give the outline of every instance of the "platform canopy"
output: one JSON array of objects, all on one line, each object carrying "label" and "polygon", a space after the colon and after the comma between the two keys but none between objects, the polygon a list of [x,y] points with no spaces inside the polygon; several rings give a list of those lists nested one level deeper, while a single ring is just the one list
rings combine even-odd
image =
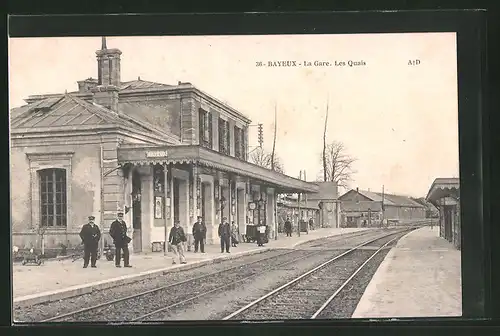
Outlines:
[{"label": "platform canopy", "polygon": [[431,203],[435,205],[439,199],[450,197],[458,200],[460,196],[460,185],[459,178],[436,178],[430,188],[427,195],[426,200]]},{"label": "platform canopy", "polygon": [[153,164],[194,164],[233,174],[240,177],[244,177],[248,178],[252,181],[274,188],[279,193],[314,193],[319,191],[319,187],[317,184],[300,180],[271,170],[231,156],[224,155],[215,151],[201,146],[191,145],[180,145],[178,146],[154,146],[150,147],[140,146],[125,147],[118,150],[118,160],[120,164],[146,165]]}]

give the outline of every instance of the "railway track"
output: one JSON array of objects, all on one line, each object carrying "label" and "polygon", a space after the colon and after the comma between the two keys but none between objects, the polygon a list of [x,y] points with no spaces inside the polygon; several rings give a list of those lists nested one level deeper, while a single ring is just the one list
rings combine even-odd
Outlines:
[{"label": "railway track", "polygon": [[407,233],[415,229],[394,232],[367,242],[344,252],[334,257],[283,285],[252,301],[230,314],[224,317],[223,320],[259,320],[304,319],[329,318],[325,314],[333,301],[378,253]]},{"label": "railway track", "polygon": [[[84,308],[43,319],[41,322],[72,321],[137,321],[216,292],[236,285],[252,277],[262,274],[270,269],[286,266],[311,257],[331,252],[332,251],[299,249],[301,250],[288,250],[283,253],[275,254],[241,265],[237,265],[204,275],[151,289],[130,295],[121,297]],[[314,247],[325,246],[345,240],[367,239],[362,236],[372,236],[380,233],[371,231],[369,232],[363,231],[355,233],[337,236],[319,244],[315,243]],[[221,278],[225,281],[222,284],[216,280]]]}]

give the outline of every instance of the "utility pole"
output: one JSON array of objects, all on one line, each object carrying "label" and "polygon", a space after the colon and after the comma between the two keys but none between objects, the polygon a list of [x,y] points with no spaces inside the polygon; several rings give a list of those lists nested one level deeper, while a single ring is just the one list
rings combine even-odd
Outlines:
[{"label": "utility pole", "polygon": [[[309,207],[308,209],[307,198],[307,193],[304,194],[305,202],[305,208],[307,209],[306,212],[308,212]],[[306,231],[308,235],[309,232],[309,223],[307,217],[306,219]],[[304,170],[304,181],[307,181],[306,174],[306,170]]]},{"label": "utility pole", "polygon": [[275,102],[275,111],[274,130],[274,135],[272,152],[271,157],[271,170],[275,171],[274,170],[275,166],[274,168],[275,163],[274,160],[275,154],[275,150],[277,131],[277,105]]},{"label": "utility pole", "polygon": [[384,226],[385,216],[384,197],[385,199],[384,188],[384,184],[382,187],[382,199],[381,203],[382,217],[381,225],[382,227]]},{"label": "utility pole", "polygon": [[[301,226],[301,208],[300,204],[301,196],[300,191],[298,194],[298,201],[297,199],[298,205],[298,235],[300,238]],[[299,179],[302,179],[302,170],[300,170],[299,175]]]},{"label": "utility pole", "polygon": [[259,123],[258,126],[258,137],[259,147],[262,148],[263,144],[263,124]]}]

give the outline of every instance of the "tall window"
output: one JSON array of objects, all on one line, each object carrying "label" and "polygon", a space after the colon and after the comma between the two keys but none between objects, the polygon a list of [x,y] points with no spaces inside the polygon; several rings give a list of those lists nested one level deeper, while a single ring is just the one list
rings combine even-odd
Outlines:
[{"label": "tall window", "polygon": [[39,170],[40,182],[41,210],[41,225],[47,227],[66,227],[67,223],[67,204],[66,181],[66,169],[45,169],[40,171]]},{"label": "tall window", "polygon": [[230,153],[229,146],[230,140],[229,129],[229,125],[228,121],[222,120],[224,119],[219,118],[219,151],[224,154],[229,155]]},{"label": "tall window", "polygon": [[235,156],[240,159],[243,159],[242,140],[242,136],[243,132],[242,131],[239,127],[235,126],[234,129],[235,152]]},{"label": "tall window", "polygon": [[201,145],[205,147],[212,148],[212,118],[211,113],[208,112],[200,108],[199,111],[199,136],[200,142],[199,140],[200,145]]},{"label": "tall window", "polygon": [[242,159],[245,160],[247,159],[246,144],[246,130],[245,128],[241,130],[241,141],[242,155]]}]

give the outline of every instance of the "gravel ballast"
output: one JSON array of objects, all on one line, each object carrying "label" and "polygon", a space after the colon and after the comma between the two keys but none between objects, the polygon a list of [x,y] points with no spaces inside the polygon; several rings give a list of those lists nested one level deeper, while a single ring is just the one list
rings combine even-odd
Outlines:
[{"label": "gravel ballast", "polygon": [[[374,230],[369,232],[359,232],[321,239],[299,245],[295,250],[273,250],[234,259],[225,260],[191,269],[166,272],[162,275],[127,284],[57,301],[34,305],[30,307],[14,307],[14,317],[16,321],[29,322],[41,321],[102,303],[120,299],[147,291],[151,293],[117,302],[111,305],[59,319],[56,321],[131,321],[172,320],[200,320],[220,319],[248,303],[350,248],[391,231]],[[277,299],[266,312],[254,313],[261,316],[254,317],[250,315],[244,319],[282,319],[281,311],[292,303],[296,305],[288,318],[304,318],[310,311],[302,312],[296,307],[313,306],[320,301],[320,292],[329,290],[313,282],[328,279],[330,285],[347,277],[375,251],[374,247],[380,246],[396,236],[392,235],[369,244],[366,248],[352,253],[340,259],[345,261],[333,271],[319,271],[316,280],[315,275],[310,278],[311,283],[304,282],[304,289],[298,283],[291,296],[300,298],[282,302]],[[362,288],[360,298],[371,277],[378,267],[378,263],[367,279],[364,271],[354,278],[353,282],[360,278],[360,284],[366,282]],[[369,274],[374,260],[378,260],[378,255],[368,264],[366,273]],[[359,300],[352,296],[346,296],[346,300],[355,301],[353,310]],[[385,255],[388,249],[378,253]],[[331,272],[337,275],[331,279]],[[170,287],[158,290],[154,290],[166,286]]]}]

